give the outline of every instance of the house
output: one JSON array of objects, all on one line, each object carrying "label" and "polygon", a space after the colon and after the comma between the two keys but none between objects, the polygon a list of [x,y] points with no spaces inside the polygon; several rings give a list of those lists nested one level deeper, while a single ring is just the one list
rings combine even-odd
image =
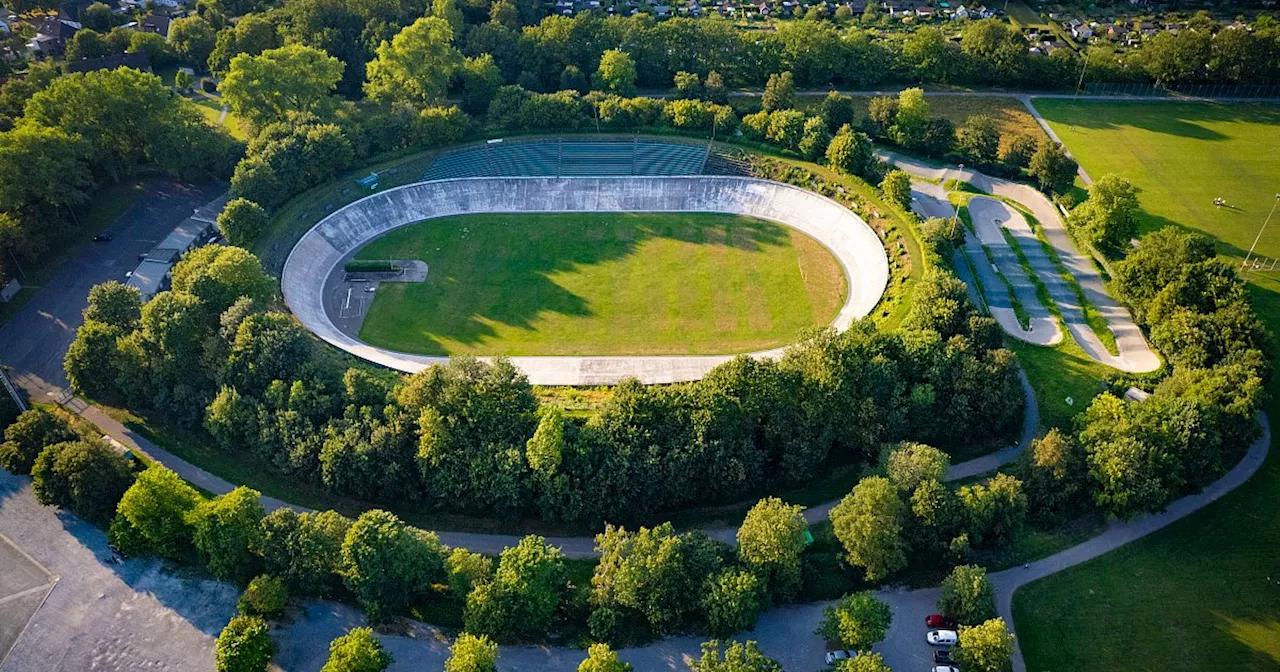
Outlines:
[{"label": "house", "polygon": [[1071,29],[1072,38],[1083,41],[1093,37],[1093,30],[1086,26],[1081,27]]},{"label": "house", "polygon": [[968,9],[961,5],[955,11],[952,16],[952,20],[961,20],[970,18],[970,13]]},{"label": "house", "polygon": [[32,52],[40,56],[55,56],[63,54],[67,43],[83,26],[79,23],[55,15],[44,18],[36,27],[37,36],[28,42],[28,46]]},{"label": "house", "polygon": [[916,16],[922,19],[927,19],[931,18],[935,15],[935,11],[932,7],[926,6],[920,6],[915,9]]},{"label": "house", "polygon": [[103,70],[113,70],[123,66],[146,72],[151,72],[151,66],[149,58],[145,52],[134,52],[136,53],[116,54],[99,58],[87,59],[68,63],[65,70],[69,73],[79,73]]},{"label": "house", "polygon": [[155,15],[146,16],[141,25],[141,31],[154,33],[159,35],[167,40],[168,38],[171,20],[169,16]]}]

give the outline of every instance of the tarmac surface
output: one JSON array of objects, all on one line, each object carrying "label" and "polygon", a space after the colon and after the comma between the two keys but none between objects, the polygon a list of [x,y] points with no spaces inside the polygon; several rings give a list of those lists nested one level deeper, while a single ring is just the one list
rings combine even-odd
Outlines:
[{"label": "tarmac surface", "polygon": [[11,367],[14,380],[27,390],[34,401],[44,401],[50,393],[56,394],[68,385],[63,366],[63,359],[77,329],[83,322],[82,314],[90,287],[113,279],[124,282],[127,273],[137,266],[139,258],[167,236],[175,226],[225,189],[225,184],[211,183],[195,186],[176,183],[172,179],[143,179],[141,193],[116,221],[103,232],[113,237],[110,242],[85,242],[61,271],[0,328],[0,363]]},{"label": "tarmac surface", "polygon": [[[971,169],[936,165],[889,151],[877,150],[878,156],[915,177],[934,182],[956,179],[967,182],[989,194],[1011,200],[1025,207],[1038,221],[1051,248],[1068,273],[1072,275],[1085,296],[1105,321],[1115,340],[1119,355],[1111,354],[1085,319],[1079,300],[1040,245],[1019,244],[1037,275],[1046,286],[1059,309],[1068,331],[1089,357],[1103,364],[1128,373],[1143,373],[1158,370],[1162,364],[1159,357],[1151,348],[1127,309],[1110,296],[1094,263],[1078,251],[1068,235],[1060,212],[1045,195],[1030,186],[990,176]],[[912,185],[919,196],[929,183],[916,179]],[[987,289],[987,301],[992,301],[993,290]],[[1020,326],[1010,335],[1019,336]]]}]

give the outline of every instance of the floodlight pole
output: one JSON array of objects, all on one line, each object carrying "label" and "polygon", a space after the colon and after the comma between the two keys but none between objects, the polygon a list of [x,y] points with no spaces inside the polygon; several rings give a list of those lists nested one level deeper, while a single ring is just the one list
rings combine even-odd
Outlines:
[{"label": "floodlight pole", "polygon": [[1083,80],[1089,64],[1089,52],[1085,49],[1084,56],[1084,63],[1077,85],[1075,92],[1075,95],[1080,95]]},{"label": "floodlight pole", "polygon": [[1246,257],[1242,263],[1241,270],[1245,269],[1250,258],[1277,207],[1280,202],[1280,192],[1274,195],[1276,198],[1270,211],[1247,253]]}]

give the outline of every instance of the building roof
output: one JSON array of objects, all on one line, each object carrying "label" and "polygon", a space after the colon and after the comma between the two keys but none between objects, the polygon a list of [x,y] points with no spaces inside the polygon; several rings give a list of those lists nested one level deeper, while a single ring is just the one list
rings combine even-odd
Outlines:
[{"label": "building roof", "polygon": [[147,259],[141,262],[127,281],[127,285],[138,288],[144,298],[150,298],[159,292],[173,264],[168,262]]},{"label": "building roof", "polygon": [[67,64],[66,69],[68,73],[77,73],[104,70],[113,70],[120,67],[126,67],[149,72],[151,68],[149,58],[145,52],[133,52],[135,53],[116,54],[103,57],[72,62]]},{"label": "building roof", "polygon": [[167,38],[168,37],[171,20],[169,16],[157,15],[152,15],[145,17],[142,23],[142,30],[145,32],[153,32]]},{"label": "building roof", "polygon": [[60,38],[64,40],[70,39],[76,32],[82,28],[81,24],[55,15],[46,17],[37,25],[37,34],[55,38]]},{"label": "building roof", "polygon": [[160,243],[156,246],[155,250],[179,250],[179,253],[184,252],[191,248],[202,234],[206,233],[212,225],[189,217],[181,223]]}]

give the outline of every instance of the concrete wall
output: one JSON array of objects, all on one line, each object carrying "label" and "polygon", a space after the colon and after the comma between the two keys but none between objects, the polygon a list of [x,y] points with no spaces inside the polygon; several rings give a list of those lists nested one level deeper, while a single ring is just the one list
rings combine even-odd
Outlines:
[{"label": "concrete wall", "polygon": [[[474,178],[415,183],[368,196],[329,215],[301,238],[287,260],[280,280],[286,302],[302,323],[324,340],[355,355],[391,368],[413,372],[447,358],[404,354],[376,348],[339,332],[325,312],[323,294],[324,281],[347,254],[394,228],[430,219],[466,213],[595,211],[616,212],[717,212],[757,217],[796,228],[826,245],[843,265],[849,284],[846,302],[832,324],[841,331],[873,310],[888,281],[888,262],[880,239],[862,219],[834,201],[792,186],[750,178],[699,176],[689,177]],[[719,356],[587,357],[512,357],[535,384],[610,384],[631,376],[649,384],[695,380],[731,355]],[[781,349],[751,354],[758,356],[777,356]]]}]

